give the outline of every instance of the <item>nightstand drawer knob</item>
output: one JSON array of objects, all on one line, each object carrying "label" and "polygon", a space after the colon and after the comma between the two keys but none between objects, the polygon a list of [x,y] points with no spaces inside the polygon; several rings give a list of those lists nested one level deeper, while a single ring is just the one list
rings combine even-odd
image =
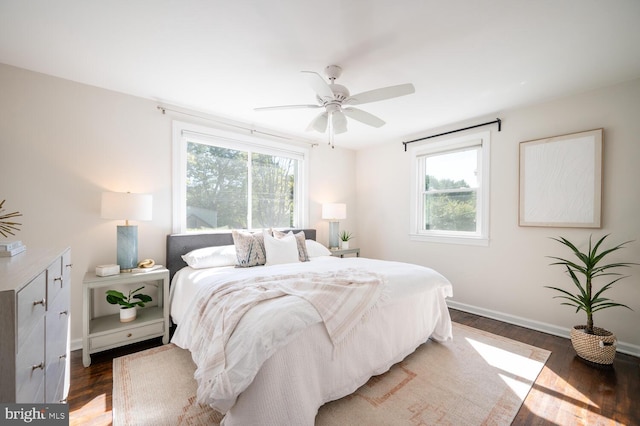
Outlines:
[{"label": "nightstand drawer knob", "polygon": [[44,364],[42,361],[40,364],[36,365],[32,365],[32,371],[38,369],[44,369]]},{"label": "nightstand drawer knob", "polygon": [[63,354],[59,356],[59,359],[66,359],[67,355],[65,354]]},{"label": "nightstand drawer knob", "polygon": [[33,304],[35,306],[40,304],[44,306],[46,302],[46,300],[44,297],[43,299],[34,301]]},{"label": "nightstand drawer knob", "polygon": [[59,312],[59,315],[68,315],[68,311],[66,310],[64,311]]},{"label": "nightstand drawer knob", "polygon": [[128,338],[132,337],[132,333],[128,333],[127,335],[127,339]]}]

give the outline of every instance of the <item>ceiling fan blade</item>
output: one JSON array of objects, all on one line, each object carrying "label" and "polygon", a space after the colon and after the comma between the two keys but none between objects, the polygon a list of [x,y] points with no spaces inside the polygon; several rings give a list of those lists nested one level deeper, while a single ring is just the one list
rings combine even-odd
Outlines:
[{"label": "ceiling fan blade", "polygon": [[412,83],[386,87],[372,90],[353,95],[346,99],[343,104],[357,105],[366,103],[375,102],[388,99],[402,96],[414,93],[416,91]]},{"label": "ceiling fan blade", "polygon": [[320,99],[325,100],[333,100],[334,96],[333,92],[327,83],[318,73],[311,71],[300,71],[304,73],[307,77],[308,82]]},{"label": "ceiling fan blade", "polygon": [[260,107],[254,108],[254,111],[277,110],[291,109],[308,108],[319,108],[323,107],[320,105],[316,105],[308,104],[306,105],[284,105],[280,106]]},{"label": "ceiling fan blade", "polygon": [[341,110],[332,112],[332,121],[334,134],[338,134],[343,133],[347,131],[347,119],[344,113]]},{"label": "ceiling fan blade", "polygon": [[345,115],[351,118],[373,127],[379,128],[385,124],[386,122],[376,116],[365,111],[356,108],[348,107],[342,109]]},{"label": "ceiling fan blade", "polygon": [[313,119],[310,123],[306,130],[308,131],[313,130],[323,133],[326,131],[328,122],[328,114],[325,110],[325,112],[320,114]]}]

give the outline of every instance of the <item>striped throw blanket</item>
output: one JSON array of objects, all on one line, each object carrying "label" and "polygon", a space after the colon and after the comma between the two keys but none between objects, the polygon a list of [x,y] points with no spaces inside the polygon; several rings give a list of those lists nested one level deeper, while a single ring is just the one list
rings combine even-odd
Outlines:
[{"label": "striped throw blanket", "polygon": [[[243,389],[238,389],[230,379],[232,375],[228,374],[225,353],[225,347],[237,325],[247,311],[260,302],[287,295],[293,295],[305,299],[316,309],[324,324],[334,346],[338,345],[358,323],[362,318],[380,299],[384,285],[380,275],[355,268],[333,272],[276,275],[252,278],[228,282],[204,289],[198,294],[194,312],[190,320],[189,347],[197,367],[195,377],[198,383],[198,403],[210,404],[217,399],[228,399],[237,396]],[[262,359],[258,353],[257,362],[263,363],[266,359]]]}]

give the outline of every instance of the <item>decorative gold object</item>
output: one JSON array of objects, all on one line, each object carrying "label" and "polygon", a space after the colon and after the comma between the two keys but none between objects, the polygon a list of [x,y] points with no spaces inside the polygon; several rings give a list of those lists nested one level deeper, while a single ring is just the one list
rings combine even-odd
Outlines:
[{"label": "decorative gold object", "polygon": [[17,217],[22,216],[18,211],[6,214],[2,214],[4,211],[3,206],[6,200],[2,200],[0,203],[0,232],[5,238],[9,235],[15,235],[13,231],[17,231],[21,230],[16,226],[23,225],[19,223],[6,220]]}]

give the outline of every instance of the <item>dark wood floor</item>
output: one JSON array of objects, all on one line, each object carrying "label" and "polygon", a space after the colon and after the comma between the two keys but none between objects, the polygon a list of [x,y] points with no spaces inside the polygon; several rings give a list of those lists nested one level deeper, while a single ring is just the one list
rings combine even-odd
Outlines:
[{"label": "dark wood floor", "polygon": [[[456,322],[549,350],[551,355],[514,421],[514,425],[640,425],[640,359],[618,353],[612,368],[597,368],[582,361],[575,355],[569,340],[456,310],[451,310],[451,317]],[[111,425],[112,362],[113,358],[162,344],[159,338],[151,341],[93,355],[91,367],[83,368],[81,351],[73,351],[71,358],[71,385],[69,397],[70,425]]]}]

